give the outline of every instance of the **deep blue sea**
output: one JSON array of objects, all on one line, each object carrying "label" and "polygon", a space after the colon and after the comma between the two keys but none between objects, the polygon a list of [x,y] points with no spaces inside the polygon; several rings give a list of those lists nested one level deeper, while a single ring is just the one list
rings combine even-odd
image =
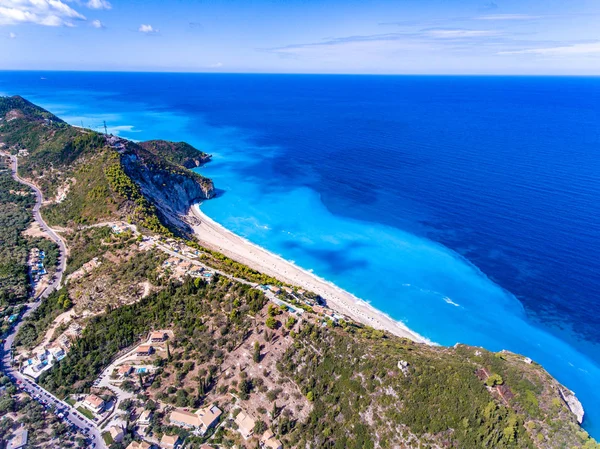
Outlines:
[{"label": "deep blue sea", "polygon": [[600,240],[600,78],[504,77],[345,76],[29,72],[0,72],[0,93],[19,94],[46,107],[71,123],[100,130],[104,119],[110,131],[135,140],[158,138],[185,140],[214,155],[214,161],[199,171],[214,180],[220,196],[201,205],[207,214],[231,230],[345,288],[436,343],[447,345],[462,342],[497,350],[506,349],[530,356],[576,393],[586,409],[585,429],[600,439]]}]

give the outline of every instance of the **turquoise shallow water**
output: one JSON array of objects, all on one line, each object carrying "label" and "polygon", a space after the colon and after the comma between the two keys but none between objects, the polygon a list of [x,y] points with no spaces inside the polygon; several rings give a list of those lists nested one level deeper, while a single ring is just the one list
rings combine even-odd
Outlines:
[{"label": "turquoise shallow water", "polygon": [[364,77],[279,77],[125,74],[46,74],[43,84],[36,73],[6,74],[0,74],[0,91],[25,95],[74,124],[99,128],[105,119],[110,131],[137,140],[156,138],[187,141],[215,155],[213,161],[199,171],[214,180],[220,196],[201,205],[204,212],[229,229],[350,291],[434,342],[447,345],[462,342],[497,350],[506,349],[532,357],[577,394],[586,409],[585,429],[600,438],[600,395],[595,386],[600,377],[597,289],[598,211],[597,152],[598,84],[590,81]]},{"label": "turquoise shallow water", "polygon": [[[320,200],[318,193],[306,187],[269,191],[252,179],[240,179],[238,172],[239,164],[247,163],[260,170],[253,157],[241,157],[235,147],[222,150],[211,164],[199,171],[212,178],[217,186],[225,191],[218,199],[204,202],[202,210],[225,227],[319,275],[356,295],[436,343],[450,345],[459,342],[482,346],[495,351],[506,349],[529,356],[574,390],[587,408],[586,428],[593,433],[598,395],[595,385],[600,376],[600,370],[595,362],[561,339],[531,323],[521,303],[512,295],[491,281],[469,261],[439,244],[392,227],[338,216],[328,211]],[[268,157],[261,148],[262,157]]]}]

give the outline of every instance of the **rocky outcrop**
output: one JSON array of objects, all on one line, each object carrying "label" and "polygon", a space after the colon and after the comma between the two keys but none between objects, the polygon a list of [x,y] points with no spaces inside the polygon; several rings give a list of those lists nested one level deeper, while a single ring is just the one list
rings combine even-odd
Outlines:
[{"label": "rocky outcrop", "polygon": [[214,189],[212,181],[189,171],[163,165],[154,164],[145,160],[133,151],[127,151],[121,158],[124,169],[128,176],[140,186],[143,194],[163,212],[179,214],[185,214],[193,203],[214,197]]},{"label": "rocky outcrop", "polygon": [[184,167],[190,169],[198,167],[210,161],[212,156],[197,149],[185,142],[173,142],[162,140],[152,140],[139,143],[139,146],[149,152],[166,160]]},{"label": "rocky outcrop", "polygon": [[575,395],[575,393],[569,390],[565,389],[559,388],[560,394],[563,399],[570,410],[576,417],[579,424],[583,423],[584,411],[582,404]]}]

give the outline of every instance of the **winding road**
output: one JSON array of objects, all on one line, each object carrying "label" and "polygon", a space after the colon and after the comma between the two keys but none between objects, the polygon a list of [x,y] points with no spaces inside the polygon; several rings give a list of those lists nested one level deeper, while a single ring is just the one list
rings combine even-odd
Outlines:
[{"label": "winding road", "polygon": [[46,289],[31,302],[25,305],[26,309],[7,336],[3,345],[3,352],[1,360],[2,369],[13,381],[17,383],[35,399],[53,407],[57,410],[62,410],[68,423],[78,428],[81,433],[88,435],[91,441],[88,447],[107,448],[101,437],[101,433],[96,424],[84,416],[70,405],[56,397],[32,381],[20,372],[12,363],[12,348],[15,337],[27,317],[33,313],[41,304],[41,300],[47,298],[50,294],[61,286],[62,280],[66,265],[67,248],[64,239],[57,234],[42,218],[40,211],[43,200],[43,195],[39,188],[18,176],[18,161],[16,156],[0,152],[0,155],[10,157],[12,177],[18,182],[28,186],[36,193],[36,203],[33,208],[33,217],[40,227],[59,247],[58,265],[55,276]]}]

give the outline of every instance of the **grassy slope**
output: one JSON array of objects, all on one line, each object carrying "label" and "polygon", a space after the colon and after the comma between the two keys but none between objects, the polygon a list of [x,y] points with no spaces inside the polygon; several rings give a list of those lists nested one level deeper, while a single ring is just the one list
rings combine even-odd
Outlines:
[{"label": "grassy slope", "polygon": [[[117,219],[127,218],[155,232],[171,234],[160,220],[157,208],[142,193],[139,187],[125,172],[120,157],[116,151],[105,144],[104,136],[93,131],[77,129],[63,122],[48,112],[18,97],[0,97],[0,138],[14,154],[20,150],[27,150],[28,154],[20,157],[20,175],[35,180],[47,199],[54,198],[61,187],[71,186],[66,200],[43,208],[43,213],[51,224],[64,226],[96,223],[110,218]],[[130,142],[127,148],[139,154],[141,163],[156,173],[160,172],[166,177],[187,177],[206,187],[212,187],[210,181],[165,158],[160,152],[152,153]]]}]

